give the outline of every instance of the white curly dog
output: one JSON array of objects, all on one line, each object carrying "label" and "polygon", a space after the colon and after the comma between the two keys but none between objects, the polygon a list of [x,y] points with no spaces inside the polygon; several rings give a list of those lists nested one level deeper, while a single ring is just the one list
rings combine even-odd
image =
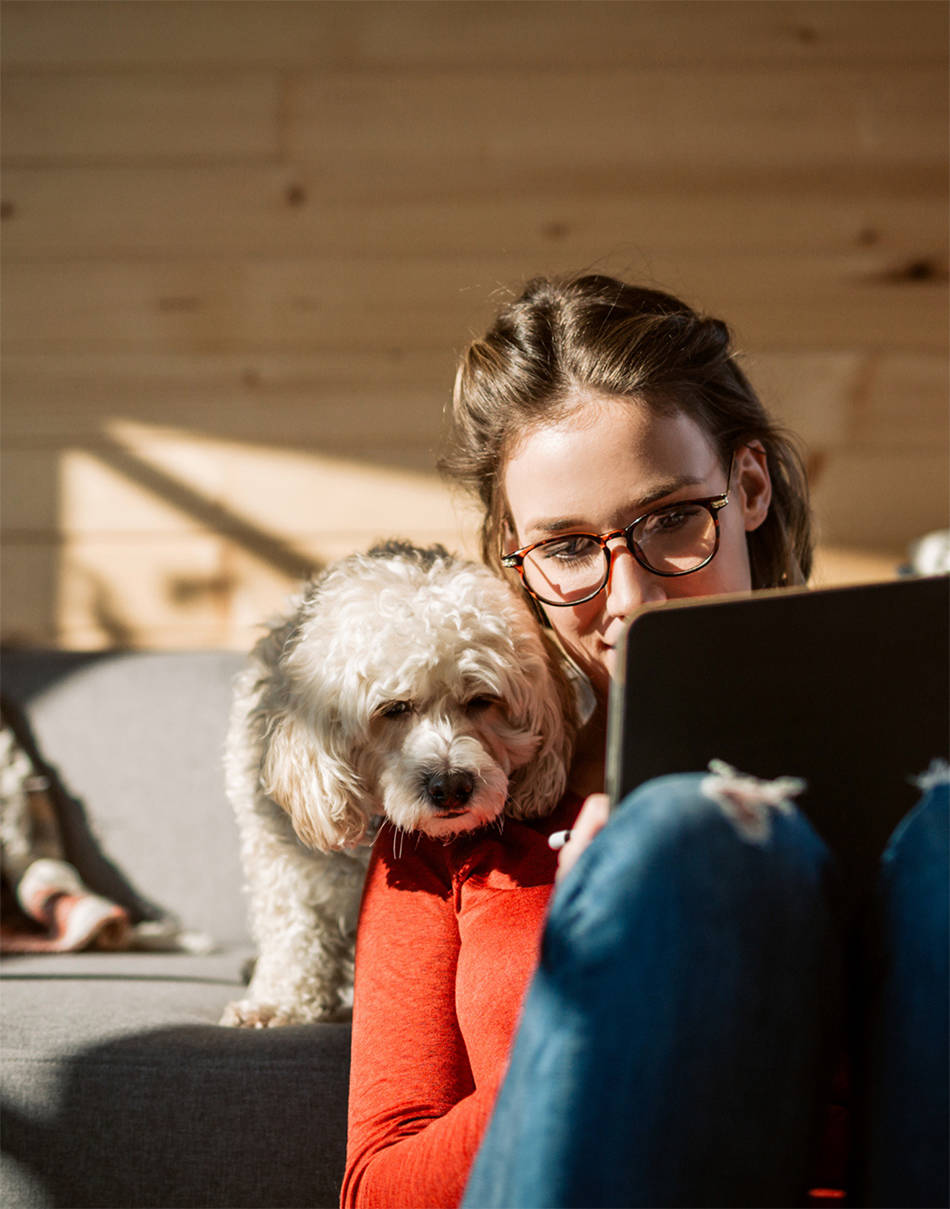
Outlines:
[{"label": "white curly dog", "polygon": [[524,600],[484,566],[452,557],[440,546],[424,549],[392,541],[335,563],[306,588],[287,615],[258,642],[236,684],[226,755],[227,790],[236,813],[258,957],[246,997],[227,1006],[221,1024],[262,1027],[330,1019],[345,1009],[352,992],[353,950],[360,897],[372,839],[382,820],[405,833],[417,831],[444,841],[510,817],[540,817],[551,811],[563,793],[574,740],[573,699],[561,662]]}]

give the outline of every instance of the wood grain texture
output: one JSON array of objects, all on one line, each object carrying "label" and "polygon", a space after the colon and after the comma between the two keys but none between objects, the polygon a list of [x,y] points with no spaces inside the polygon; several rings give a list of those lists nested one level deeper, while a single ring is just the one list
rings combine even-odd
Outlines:
[{"label": "wood grain texture", "polygon": [[[119,261],[11,263],[5,267],[4,330],[9,351],[72,350],[173,352],[183,346],[209,353],[238,349],[293,352],[338,349],[354,355],[378,347],[407,351],[454,349],[489,322],[499,290],[536,272],[557,272],[564,262],[553,254],[527,264],[518,253],[496,254],[489,256],[378,258],[368,261],[336,257],[312,258]],[[707,252],[690,257],[661,254],[617,256],[597,269],[619,264],[624,276],[663,285],[709,313],[728,316],[742,347],[875,348],[942,351],[948,344],[948,302],[944,269],[926,267],[918,278],[913,263],[892,266],[872,251],[857,248],[836,253]]]},{"label": "wood grain texture", "polygon": [[11,68],[43,69],[125,67],[132,69],[265,64],[280,68],[443,65],[458,68],[495,64],[508,67],[622,66],[655,65],[684,68],[715,60],[734,65],[825,63],[876,66],[944,61],[948,21],[945,5],[927,0],[903,0],[899,3],[830,3],[819,0],[771,0],[767,3],[711,0],[565,3],[561,0],[509,0],[504,5],[467,0],[446,4],[335,0],[269,0],[234,3],[229,0],[169,0],[163,3],[105,5],[98,0],[8,0],[4,7],[4,58]]},{"label": "wood grain texture", "polygon": [[630,257],[662,253],[688,260],[708,254],[712,239],[718,252],[787,255],[806,253],[831,255],[858,249],[874,257],[883,271],[927,254],[947,256],[946,192],[943,181],[924,189],[916,179],[909,188],[900,175],[834,187],[826,180],[790,182],[780,174],[754,185],[693,183],[687,191],[675,180],[648,178],[632,163],[610,184],[592,187],[580,180],[560,192],[547,181],[501,193],[483,182],[466,187],[445,177],[437,184],[405,173],[376,171],[371,190],[363,178],[343,177],[294,162],[277,164],[130,165],[9,167],[4,174],[4,195],[11,212],[4,230],[5,261],[161,260],[168,257],[257,259],[278,256],[373,258],[414,257],[424,247],[429,257],[515,255],[523,261],[559,256],[568,265],[605,256],[604,233]]},{"label": "wood grain texture", "polygon": [[601,270],[670,289],[730,323],[752,379],[783,422],[803,435],[822,539],[817,578],[826,583],[892,575],[910,539],[947,524],[948,386],[948,6],[923,0],[481,2],[218,0],[6,0],[2,49],[3,135],[3,636],[73,645],[245,646],[301,574],[390,533],[475,551],[475,515],[438,480],[434,467],[458,352],[490,319],[503,292],[539,272]]},{"label": "wood grain texture", "polygon": [[1,96],[5,113],[4,156],[10,163],[91,163],[255,159],[275,157],[280,84],[272,73],[145,72],[137,73],[4,73]]}]

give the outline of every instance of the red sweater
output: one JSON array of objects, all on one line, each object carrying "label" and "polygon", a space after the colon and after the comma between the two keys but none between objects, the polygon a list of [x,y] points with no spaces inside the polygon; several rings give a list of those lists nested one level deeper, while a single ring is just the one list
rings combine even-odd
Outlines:
[{"label": "red sweater", "polygon": [[[446,1208],[458,1205],[503,1075],[526,988],[537,964],[539,941],[556,869],[556,855],[546,843],[550,833],[572,826],[581,801],[570,797],[547,819],[525,824],[506,819],[503,835],[490,830],[444,845],[421,836],[400,836],[384,826],[377,838],[366,884],[358,934],[346,1169],[341,1194],[342,1207]],[[811,1196],[811,1204],[841,1203],[840,1167],[845,1147],[838,1119],[828,1120],[824,1190]]]},{"label": "red sweater", "polygon": [[527,985],[537,963],[539,941],[556,869],[556,855],[546,843],[551,832],[571,827],[581,802],[571,796],[547,819],[525,823],[507,819],[502,834],[489,830],[445,844],[419,836],[400,836],[385,826],[377,838],[365,890],[358,935],[349,1110],[348,1155],[341,1197],[342,1206],[445,1207],[458,1205],[501,1080]]}]

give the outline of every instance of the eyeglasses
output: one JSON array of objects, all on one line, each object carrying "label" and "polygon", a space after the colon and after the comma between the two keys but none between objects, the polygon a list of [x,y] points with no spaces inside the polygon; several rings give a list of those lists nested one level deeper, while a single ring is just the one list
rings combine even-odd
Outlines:
[{"label": "eyeglasses", "polygon": [[718,551],[720,538],[719,513],[729,502],[728,490],[733,466],[731,460],[726,491],[716,496],[680,501],[644,513],[625,527],[604,534],[568,533],[539,541],[502,557],[502,566],[517,570],[526,589],[537,601],[550,606],[566,607],[585,603],[599,594],[609,581],[612,550],[608,543],[623,538],[627,548],[639,564],[654,575],[671,578],[694,573],[710,563]]}]

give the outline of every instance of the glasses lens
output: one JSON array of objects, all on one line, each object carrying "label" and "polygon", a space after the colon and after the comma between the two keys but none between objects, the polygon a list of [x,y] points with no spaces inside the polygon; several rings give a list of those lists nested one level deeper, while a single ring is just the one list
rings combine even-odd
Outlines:
[{"label": "glasses lens", "polygon": [[598,541],[583,535],[571,535],[544,542],[524,558],[524,577],[528,586],[540,600],[550,604],[575,603],[597,592],[606,580],[608,566],[606,553]]},{"label": "glasses lens", "polygon": [[716,548],[717,529],[712,513],[701,504],[670,505],[649,515],[633,528],[631,539],[644,563],[660,574],[672,575],[686,573],[697,569],[712,558]]}]

